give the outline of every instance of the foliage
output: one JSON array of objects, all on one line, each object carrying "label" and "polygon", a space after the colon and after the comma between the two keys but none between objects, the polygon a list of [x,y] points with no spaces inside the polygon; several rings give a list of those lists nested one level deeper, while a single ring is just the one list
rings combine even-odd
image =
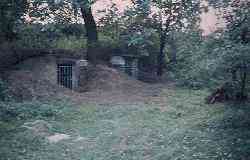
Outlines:
[{"label": "foliage", "polygon": [[99,27],[100,25],[99,29],[103,35],[104,34],[106,36],[110,36],[111,38],[115,40],[119,40],[121,30],[122,26],[121,21],[121,14],[118,9],[115,3],[112,3],[111,7],[105,10],[98,11],[98,12],[103,14],[103,15],[98,22]]},{"label": "foliage", "polygon": [[43,28],[46,27],[38,24],[33,24],[35,25],[23,25],[23,27],[19,27],[18,35],[19,39],[16,42],[18,46],[18,47],[25,48],[49,48],[51,47],[51,43],[55,37],[58,32],[53,32],[51,36],[50,33],[52,32],[45,32],[47,31]]},{"label": "foliage", "polygon": [[0,5],[0,43],[4,40],[13,40],[15,37],[15,27],[19,20],[20,21],[21,21],[25,12],[27,8],[27,1],[25,0],[14,0],[16,1],[10,0],[1,0]]},{"label": "foliage", "polygon": [[250,59],[249,54],[250,50],[249,46],[240,43],[236,43],[230,39],[226,33],[222,34],[224,35],[219,36],[211,35],[204,40],[194,39],[186,41],[180,38],[184,36],[179,37],[179,41],[177,41],[178,46],[182,46],[177,49],[177,64],[169,64],[168,67],[169,70],[167,75],[169,79],[171,77],[175,80],[177,80],[178,84],[195,88],[206,87],[213,88],[213,89],[218,87],[227,86],[230,95],[232,100],[235,99],[244,99],[249,91],[249,79],[248,75],[250,71],[249,65]]},{"label": "foliage", "polygon": [[209,0],[210,4],[211,5],[216,8],[218,8],[224,12],[220,14],[225,20],[227,30],[230,34],[231,40],[237,42],[246,43],[250,41],[250,15],[250,2],[248,1],[236,0],[238,1],[233,0],[221,1],[222,0],[217,1]]},{"label": "foliage", "polygon": [[[231,3],[219,1],[212,3],[218,7],[223,7],[227,8],[229,4],[233,9],[225,11],[223,16],[226,18],[226,23],[227,25],[224,31],[218,31],[204,38],[202,38],[198,30],[194,28],[194,31],[190,30],[188,32],[174,33],[174,38],[172,39],[175,43],[177,56],[177,64],[171,63],[167,64],[168,70],[167,78],[172,78],[178,81],[182,85],[196,88],[205,87],[209,87],[213,88],[227,84],[233,88],[229,93],[233,95],[234,99],[241,99],[247,96],[247,92],[249,92],[249,79],[248,75],[250,71],[248,66],[250,58],[249,55],[249,42],[248,38],[249,22],[248,16],[249,12],[249,7],[246,7],[248,3],[244,3],[238,8],[232,6],[235,3]],[[167,52],[171,51],[171,43],[167,43]]]},{"label": "foliage", "polygon": [[[152,68],[155,68],[157,62],[161,61],[161,68],[163,67],[165,51],[165,46],[167,42],[168,34],[172,31],[188,30],[190,28],[194,27],[196,23],[199,19],[199,14],[200,12],[199,7],[200,1],[186,1],[141,1],[133,1],[133,5],[126,9],[124,13],[120,14],[117,9],[116,5],[113,5],[110,10],[106,10],[106,15],[102,18],[100,22],[102,30],[106,32],[108,27],[110,36],[120,40],[120,45],[122,49],[127,48],[126,52],[137,55],[150,56],[142,61],[146,62],[150,62]],[[168,58],[173,58],[170,54]],[[156,56],[158,51],[158,57]]]},{"label": "foliage", "polygon": [[71,2],[72,1],[66,0],[62,1],[44,0],[46,1],[37,0],[33,0],[35,1],[31,1],[29,5],[29,10],[27,14],[29,15],[30,19],[29,21],[32,23],[52,23],[61,24],[76,23],[79,19],[79,14],[77,13],[78,11],[79,10],[75,9]]},{"label": "foliage", "polygon": [[57,102],[43,103],[36,101],[17,103],[19,102],[2,102],[1,100],[0,107],[0,121],[18,121],[21,123],[28,120],[42,119],[47,120],[47,119],[51,119],[51,120],[56,118],[62,116],[63,112],[70,106],[70,104],[65,102]]},{"label": "foliage", "polygon": [[[158,32],[160,39],[160,44],[159,53],[157,59],[157,75],[162,77],[165,61],[165,54],[164,52],[169,32],[174,31],[182,31],[195,25],[199,19],[200,11],[200,1],[171,1],[173,0],[168,1],[156,0],[157,1],[152,1],[153,3],[154,8],[155,6],[157,11],[152,16],[156,25],[154,25],[156,29]],[[172,56],[170,57],[174,57],[176,56]]]},{"label": "foliage", "polygon": [[87,48],[86,39],[84,38],[77,38],[73,36],[71,37],[63,37],[53,42],[53,46],[51,47],[55,48],[66,49],[72,50],[85,49]]},{"label": "foliage", "polygon": [[69,24],[65,25],[61,24],[49,24],[45,25],[37,24],[24,24],[26,25],[19,26],[19,29],[17,30],[18,36],[18,40],[14,43],[20,48],[56,48],[73,49],[77,49],[86,48],[86,44],[84,35],[85,33],[84,26],[80,24]]},{"label": "foliage", "polygon": [[211,3],[215,6],[224,9],[225,11],[222,16],[225,18],[226,24],[226,28],[225,32],[218,36],[223,40],[223,45],[216,49],[222,53],[216,57],[222,60],[219,66],[219,72],[223,74],[224,73],[231,73],[223,79],[227,80],[226,79],[234,83],[238,84],[236,88],[236,93],[234,96],[241,100],[247,98],[247,90],[249,83],[249,79],[248,75],[250,71],[249,63],[250,61],[249,53],[250,51],[249,45],[250,41],[250,21],[249,17],[250,11],[249,9],[250,3],[246,1],[227,1],[223,2],[220,1]]},{"label": "foliage", "polygon": [[147,68],[154,67],[155,63],[156,52],[158,44],[158,38],[154,29],[150,28],[148,24],[152,24],[150,20],[147,16],[146,9],[149,13],[149,8],[144,6],[149,6],[148,1],[141,4],[135,3],[124,11],[122,14],[114,3],[111,8],[100,12],[104,14],[103,18],[101,18],[99,22],[100,38],[101,39],[102,34],[111,39],[116,42],[117,49],[115,50],[116,54],[127,54],[139,56],[145,56],[142,61]]}]

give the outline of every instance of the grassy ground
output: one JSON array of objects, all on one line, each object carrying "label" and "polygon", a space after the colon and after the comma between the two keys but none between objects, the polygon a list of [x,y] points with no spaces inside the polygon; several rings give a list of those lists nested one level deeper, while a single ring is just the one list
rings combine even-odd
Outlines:
[{"label": "grassy ground", "polygon": [[[30,103],[22,104],[18,104],[20,108],[24,108],[25,112],[21,111],[16,113],[16,117],[21,117],[17,122],[17,119],[0,120],[0,159],[3,160],[107,160],[213,160],[246,160],[250,159],[250,104],[227,104],[205,105],[204,102],[205,91],[193,91],[182,89],[169,89],[163,91],[160,96],[165,100],[157,104],[153,100],[146,104],[134,105],[116,105],[112,106],[100,105],[87,106],[83,105],[78,107],[63,103],[51,104]],[[50,124],[49,130],[49,134],[58,133],[68,134],[71,138],[55,143],[49,143],[47,139],[41,135],[32,133],[23,127],[20,127],[24,122],[38,120],[44,120]],[[26,106],[45,108],[36,113],[28,113]]]}]

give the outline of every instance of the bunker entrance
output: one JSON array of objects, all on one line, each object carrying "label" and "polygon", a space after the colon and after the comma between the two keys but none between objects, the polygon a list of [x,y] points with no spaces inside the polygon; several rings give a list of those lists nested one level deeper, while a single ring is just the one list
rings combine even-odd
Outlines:
[{"label": "bunker entrance", "polygon": [[58,74],[57,80],[58,84],[59,84],[67,88],[72,89],[73,89],[73,65],[71,64],[58,64],[57,67],[57,73],[58,71],[57,76]]},{"label": "bunker entrance", "polygon": [[70,89],[81,92],[80,91],[86,86],[87,78],[87,65],[88,65],[87,61],[82,59],[78,60],[79,59],[64,58],[60,58],[58,59],[57,60],[57,82],[58,84]]}]

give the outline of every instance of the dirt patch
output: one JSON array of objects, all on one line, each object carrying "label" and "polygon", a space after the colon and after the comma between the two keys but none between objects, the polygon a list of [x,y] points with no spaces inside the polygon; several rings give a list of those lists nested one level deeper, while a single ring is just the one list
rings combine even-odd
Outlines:
[{"label": "dirt patch", "polygon": [[53,135],[48,137],[47,138],[50,143],[57,143],[63,140],[67,140],[71,138],[70,135],[65,134],[61,134],[57,133]]},{"label": "dirt patch", "polygon": [[108,91],[113,90],[111,91],[120,90],[129,90],[134,88],[138,88],[145,87],[146,84],[133,78],[128,76],[128,75],[117,70],[113,68],[111,68],[105,65],[98,65],[94,67],[90,67],[89,72],[89,80],[88,87],[90,91],[97,90],[103,90]]},{"label": "dirt patch", "polygon": [[163,84],[151,84],[145,83],[127,75],[118,70],[109,67],[105,65],[98,65],[95,67],[91,67],[89,73],[89,77],[87,87],[87,92],[76,95],[72,98],[75,102],[80,103],[78,102],[101,104],[105,105],[116,104],[131,104],[146,103],[152,99],[153,97],[157,97],[160,93],[164,86]]},{"label": "dirt patch", "polygon": [[51,125],[47,122],[43,120],[37,120],[33,122],[28,122],[24,123],[23,127],[31,131],[32,133],[33,131],[33,134],[40,136],[49,136],[50,134]]}]

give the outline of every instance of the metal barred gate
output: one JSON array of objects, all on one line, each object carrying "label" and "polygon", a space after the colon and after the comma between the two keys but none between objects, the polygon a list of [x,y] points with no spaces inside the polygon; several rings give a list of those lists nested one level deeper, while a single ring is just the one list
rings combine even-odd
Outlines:
[{"label": "metal barred gate", "polygon": [[58,80],[58,84],[59,84],[67,88],[68,88],[72,89],[73,87],[73,65],[71,64],[58,64],[57,69],[58,74],[56,75],[58,75],[57,80]]}]

